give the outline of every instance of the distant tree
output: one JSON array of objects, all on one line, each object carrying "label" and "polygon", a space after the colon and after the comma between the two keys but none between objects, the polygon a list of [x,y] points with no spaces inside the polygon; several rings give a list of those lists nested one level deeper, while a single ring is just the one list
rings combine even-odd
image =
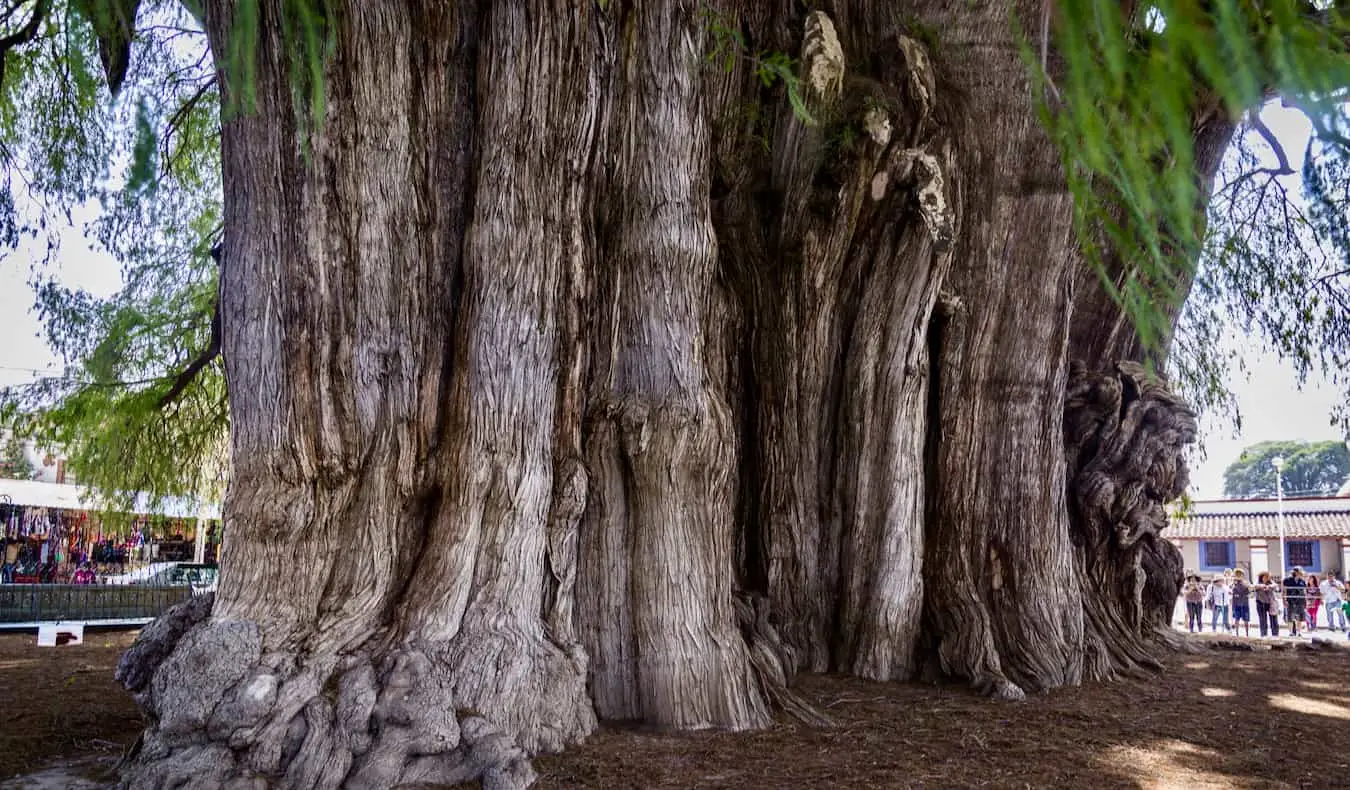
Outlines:
[{"label": "distant tree", "polygon": [[1275,497],[1277,491],[1276,474],[1272,461],[1277,457],[1284,457],[1283,485],[1285,496],[1333,495],[1350,475],[1350,452],[1343,442],[1335,441],[1307,442],[1299,441],[1273,441],[1260,443],[1244,449],[1238,459],[1228,466],[1224,474],[1224,491],[1227,498],[1244,499]]},{"label": "distant tree", "polygon": [[0,478],[8,479],[31,480],[37,476],[37,470],[27,458],[23,450],[23,445],[17,437],[11,436],[5,442],[0,451]]}]

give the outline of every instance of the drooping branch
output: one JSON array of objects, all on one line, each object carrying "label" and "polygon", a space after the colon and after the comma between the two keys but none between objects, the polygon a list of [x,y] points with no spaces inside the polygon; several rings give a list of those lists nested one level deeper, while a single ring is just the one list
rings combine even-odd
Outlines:
[{"label": "drooping branch", "polygon": [[[162,410],[175,401],[203,369],[221,355],[221,316],[218,298],[213,311],[209,339],[206,346],[174,379],[172,386],[157,402],[157,408]],[[211,254],[223,274],[223,246],[219,243],[212,247]]]},{"label": "drooping branch", "polygon": [[[9,51],[33,40],[37,35],[43,21],[50,10],[51,0],[37,0],[34,4],[32,14],[24,24],[12,33],[0,39],[0,85],[3,85],[5,62]],[[5,23],[20,9],[21,3],[15,3],[5,13]]]},{"label": "drooping branch", "polygon": [[135,35],[134,24],[141,0],[75,0],[75,6],[86,18],[92,26],[98,45],[98,51],[110,92],[114,97],[119,93],[126,77],[130,61],[130,47]]}]

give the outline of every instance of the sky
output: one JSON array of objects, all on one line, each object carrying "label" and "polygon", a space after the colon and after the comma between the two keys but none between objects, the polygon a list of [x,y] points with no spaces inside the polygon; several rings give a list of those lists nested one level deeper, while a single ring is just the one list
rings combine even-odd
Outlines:
[{"label": "sky", "polygon": [[[30,283],[32,262],[42,260],[46,241],[32,240],[21,245],[19,250],[0,256],[0,387],[28,382],[41,373],[52,374],[61,372],[62,365],[46,343],[38,317],[34,311],[35,291]],[[122,285],[121,272],[116,262],[104,253],[94,250],[84,237],[83,225],[93,218],[95,208],[73,213],[73,225],[61,228],[60,256],[43,272],[68,287],[82,288],[94,295],[105,298],[114,294]]]},{"label": "sky", "polygon": [[[1200,499],[1221,499],[1223,492],[1223,471],[1248,445],[1271,440],[1345,440],[1342,429],[1331,424],[1332,411],[1346,394],[1319,375],[1310,374],[1309,380],[1300,388],[1294,366],[1260,350],[1259,342],[1252,338],[1234,336],[1229,339],[1241,353],[1248,368],[1247,374],[1235,372],[1229,385],[1237,399],[1241,423],[1240,432],[1230,423],[1205,414],[1201,419],[1202,443],[1193,454],[1191,469],[1192,483],[1191,496]],[[1301,171],[1311,125],[1301,112],[1284,107],[1277,101],[1267,104],[1260,117],[1280,141],[1295,172]],[[1283,177],[1293,194],[1300,193],[1299,175]],[[1267,152],[1262,165],[1277,165],[1273,152]]]},{"label": "sky", "polygon": [[[1222,498],[1222,472],[1246,446],[1267,440],[1294,439],[1311,441],[1344,439],[1341,430],[1331,424],[1332,410],[1345,394],[1316,375],[1300,389],[1292,366],[1260,351],[1248,338],[1233,337],[1243,350],[1249,374],[1236,373],[1230,382],[1242,419],[1240,432],[1232,424],[1202,415],[1202,444],[1192,457],[1190,495],[1196,499]],[[43,373],[58,373],[62,365],[43,340],[41,324],[32,309],[34,301],[29,261],[41,258],[42,247],[28,247],[0,259],[0,386],[24,383]],[[120,269],[110,257],[93,250],[83,237],[81,226],[93,216],[91,209],[76,215],[74,224],[62,230],[61,254],[46,272],[68,287],[80,287],[97,296],[111,296],[121,285]],[[1309,126],[1301,114],[1272,104],[1261,115],[1282,142],[1296,171],[1301,165]]]}]

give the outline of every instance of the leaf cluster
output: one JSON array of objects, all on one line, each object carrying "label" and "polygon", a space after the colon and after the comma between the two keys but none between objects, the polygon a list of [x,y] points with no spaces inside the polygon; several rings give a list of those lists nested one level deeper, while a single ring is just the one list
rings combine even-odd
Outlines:
[{"label": "leaf cluster", "polygon": [[[1185,327],[1193,354],[1177,367],[1214,405],[1225,398],[1215,386],[1226,374],[1226,360],[1211,354],[1214,329],[1203,326],[1229,307],[1263,329],[1277,351],[1306,363],[1323,349],[1350,350],[1344,329],[1324,321],[1335,299],[1325,292],[1312,300],[1309,292],[1331,284],[1307,258],[1290,265],[1290,251],[1316,249],[1307,221],[1251,208],[1277,205],[1253,195],[1272,179],[1247,177],[1236,211],[1248,210],[1242,223],[1214,222],[1215,211],[1206,212],[1210,185],[1197,175],[1196,139],[1207,128],[1240,120],[1277,95],[1305,112],[1326,152],[1343,148],[1347,130],[1346,92],[1350,87],[1350,21],[1342,4],[1316,4],[1300,0],[1166,0],[1138,5],[1091,0],[1054,3],[1055,17],[1037,21],[1042,30],[1052,26],[1057,62],[1025,35],[1024,54],[1038,75],[1043,120],[1060,149],[1076,207],[1077,225],[1086,255],[1149,347],[1162,348],[1171,338],[1175,313],[1190,291],[1203,252],[1216,261],[1218,276],[1201,277],[1198,287],[1210,300]],[[1322,231],[1345,226],[1344,203],[1322,215]],[[1344,251],[1344,233],[1325,237]]]},{"label": "leaf cluster", "polygon": [[[219,95],[199,20],[174,2],[141,2],[124,79],[117,94],[96,64],[100,42],[88,8],[57,3],[45,21],[44,35],[28,47],[10,53],[0,93],[0,139],[11,175],[0,195],[0,238],[7,242],[6,265],[46,240],[46,258],[28,261],[48,344],[65,361],[62,373],[0,392],[0,426],[62,448],[75,475],[101,492],[109,509],[125,509],[139,492],[152,498],[215,496],[224,479],[228,422],[224,377],[218,360],[204,367],[169,404],[162,403],[182,368],[208,345],[219,274],[209,252],[220,235]],[[63,286],[52,269],[77,252],[63,249],[61,230],[77,224],[91,250],[119,264],[123,288],[108,298]]]}]

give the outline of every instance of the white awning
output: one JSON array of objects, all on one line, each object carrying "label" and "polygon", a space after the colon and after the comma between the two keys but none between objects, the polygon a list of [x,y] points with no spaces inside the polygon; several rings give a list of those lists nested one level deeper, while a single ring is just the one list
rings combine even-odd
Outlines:
[{"label": "white awning", "polygon": [[[33,481],[0,479],[0,502],[4,502],[6,496],[15,505],[76,510],[93,510],[98,508],[96,492],[84,486]],[[153,510],[148,507],[148,497],[141,493],[137,498],[133,513],[140,515],[160,515],[172,518],[204,518],[218,521],[221,517],[220,505],[213,503],[203,503],[198,507],[188,500],[176,498],[165,501],[161,507]]]}]

